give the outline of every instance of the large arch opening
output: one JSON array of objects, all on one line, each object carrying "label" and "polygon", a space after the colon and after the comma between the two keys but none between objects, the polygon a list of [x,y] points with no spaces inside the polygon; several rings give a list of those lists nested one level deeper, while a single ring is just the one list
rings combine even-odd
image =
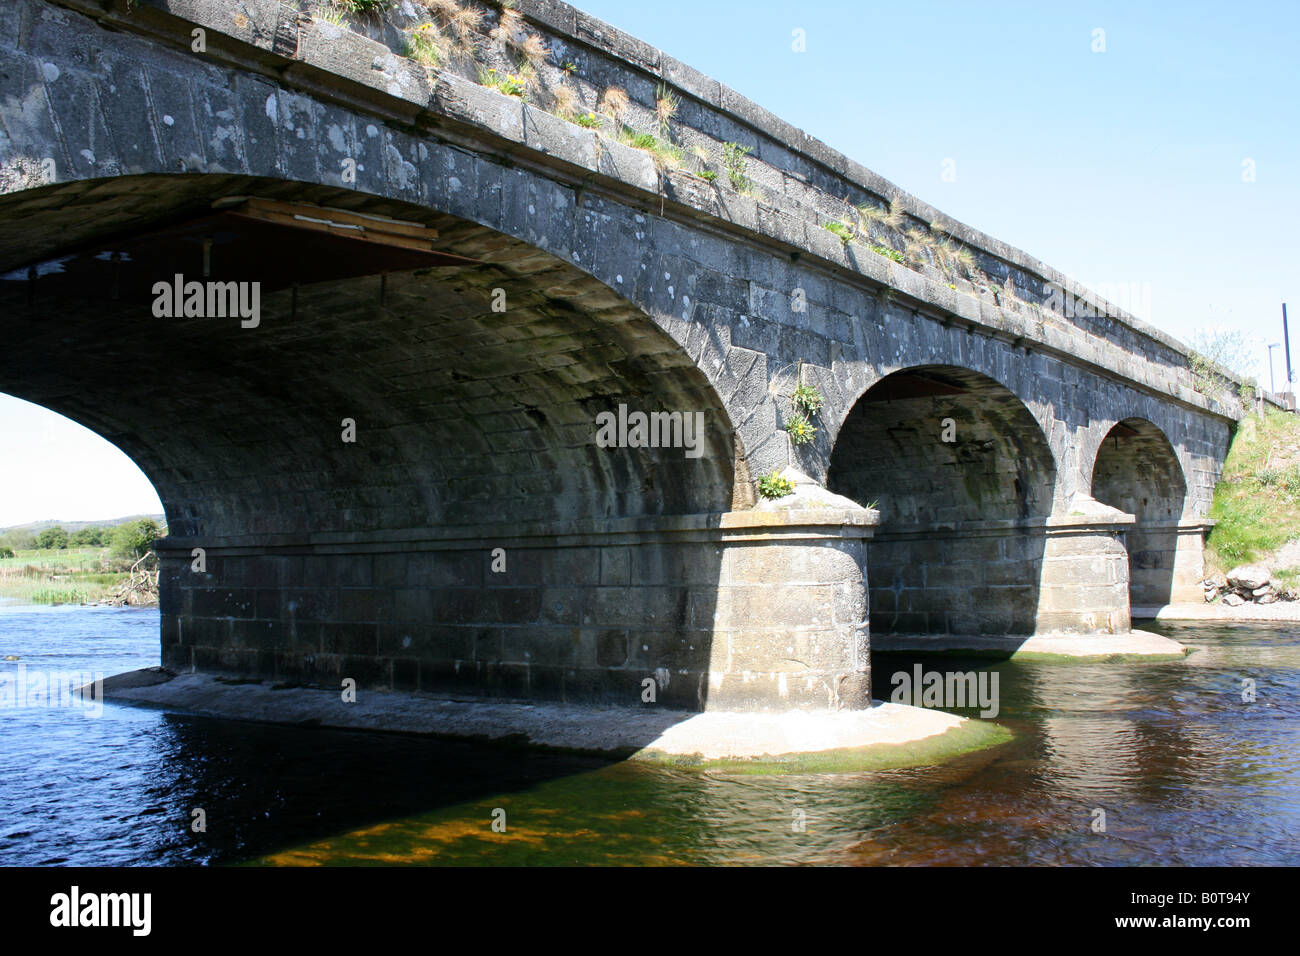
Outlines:
[{"label": "large arch opening", "polygon": [[1129,560],[1130,600],[1133,607],[1150,608],[1164,606],[1174,599],[1180,525],[1186,504],[1187,486],[1176,452],[1162,431],[1146,419],[1127,418],[1113,426],[1100,444],[1093,468],[1092,495],[1096,500],[1134,516],[1137,522],[1124,534]]},{"label": "large arch opening", "polygon": [[[393,687],[452,687],[512,695],[623,699],[639,695],[641,678],[671,657],[678,667],[707,669],[711,631],[707,592],[684,583],[709,579],[696,547],[670,546],[656,521],[726,512],[732,504],[736,451],[729,416],[703,372],[644,312],[579,269],[533,245],[456,216],[342,189],[226,175],[132,177],[62,184],[0,197],[0,314],[8,346],[0,360],[0,389],[83,423],[131,455],[159,490],[172,536],[163,550],[163,660],[174,666],[300,678],[341,675]],[[341,255],[334,237],[305,229],[277,245],[210,222],[221,205],[249,195],[272,201],[333,209],[422,228],[445,261],[417,267],[380,249]],[[255,267],[268,281],[253,328],[230,316],[157,316],[152,285],[182,271],[186,280],[247,282]],[[597,416],[628,411],[681,413],[663,432],[677,442],[597,444]],[[701,707],[706,681],[680,681],[667,701]],[[629,533],[616,543],[600,532],[621,519]],[[665,579],[661,588],[637,588],[637,572]],[[193,547],[205,550],[202,570],[190,559]]]},{"label": "large arch opening", "polygon": [[938,635],[1031,634],[1035,630],[1044,547],[1042,527],[1052,512],[1056,473],[1054,459],[1042,430],[1022,401],[1003,385],[977,372],[950,366],[923,366],[904,369],[880,379],[854,404],[837,437],[828,472],[829,489],[880,510],[882,520],[868,547],[871,632]]}]

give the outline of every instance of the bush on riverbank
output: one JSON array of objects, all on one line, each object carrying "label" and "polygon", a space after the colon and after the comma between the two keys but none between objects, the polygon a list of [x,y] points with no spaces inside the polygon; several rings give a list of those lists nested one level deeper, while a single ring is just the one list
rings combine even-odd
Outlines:
[{"label": "bush on riverbank", "polygon": [[26,604],[77,604],[104,601],[116,594],[128,580],[131,559],[115,557],[105,548],[18,551],[13,557],[0,558],[0,596]]},{"label": "bush on riverbank", "polygon": [[1207,538],[1207,570],[1223,573],[1237,565],[1259,562],[1274,569],[1279,580],[1292,583],[1300,574],[1300,557],[1294,548],[1286,548],[1287,542],[1300,541],[1300,417],[1269,408],[1263,417],[1251,416],[1242,421],[1234,437],[1215,493],[1210,517],[1219,522]]}]

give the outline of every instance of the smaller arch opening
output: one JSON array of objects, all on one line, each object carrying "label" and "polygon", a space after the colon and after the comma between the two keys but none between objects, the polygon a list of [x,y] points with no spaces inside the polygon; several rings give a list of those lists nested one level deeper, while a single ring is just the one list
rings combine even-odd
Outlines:
[{"label": "smaller arch opening", "polygon": [[869,545],[870,626],[873,634],[1029,634],[1035,631],[1044,546],[1041,526],[1052,510],[1056,476],[1055,461],[1041,428],[1022,400],[998,381],[971,370],[949,366],[923,366],[905,369],[882,378],[858,400],[838,434],[827,477],[828,489],[879,509],[882,521]]},{"label": "smaller arch opening", "polygon": [[[1137,521],[1124,535],[1130,563],[1130,603],[1135,608],[1159,607],[1174,601],[1179,569],[1180,536],[1179,529],[1187,498],[1186,482],[1176,453],[1161,429],[1145,419],[1127,418],[1114,425],[1100,444],[1093,468],[1092,495],[1097,501],[1133,515]],[[1180,549],[1188,553],[1188,541]]]}]

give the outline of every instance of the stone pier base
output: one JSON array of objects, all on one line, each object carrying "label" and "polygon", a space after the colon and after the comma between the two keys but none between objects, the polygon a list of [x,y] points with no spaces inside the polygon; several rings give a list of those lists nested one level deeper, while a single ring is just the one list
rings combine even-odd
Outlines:
[{"label": "stone pier base", "polygon": [[358,686],[544,700],[737,711],[865,708],[871,703],[865,597],[865,543],[872,514],[856,506],[807,510],[794,495],[784,508],[708,515],[662,516],[529,526],[464,526],[382,534],[215,540],[167,538],[161,544],[162,663],[171,670],[215,673],[335,687],[350,677]]}]

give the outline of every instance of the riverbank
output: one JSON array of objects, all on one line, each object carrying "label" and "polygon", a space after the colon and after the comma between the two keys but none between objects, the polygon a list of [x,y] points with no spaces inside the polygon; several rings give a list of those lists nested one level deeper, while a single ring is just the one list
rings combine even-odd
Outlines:
[{"label": "riverbank", "polygon": [[1139,629],[1120,634],[1087,634],[1047,633],[1031,635],[933,635],[887,634],[871,635],[871,647],[874,652],[928,655],[958,655],[1046,663],[1052,662],[1143,661],[1179,660],[1187,654],[1188,648],[1180,643],[1159,635]]},{"label": "riverbank", "polygon": [[1158,608],[1150,607],[1135,607],[1130,611],[1134,620],[1174,621],[1210,621],[1228,624],[1235,623],[1270,622],[1300,622],[1300,602],[1287,601],[1270,604],[1258,604],[1248,603],[1233,607],[1220,604],[1194,603],[1183,603],[1167,605]]},{"label": "riverbank", "polygon": [[[0,598],[26,605],[62,605],[157,606],[157,592],[150,589],[127,591],[132,579],[130,559],[114,558],[107,548],[21,550],[13,556],[0,558]],[[116,601],[117,596],[126,593],[126,602]]]},{"label": "riverbank", "polygon": [[844,772],[917,766],[1009,741],[1011,734],[995,724],[959,717],[944,711],[882,702],[865,711],[760,713],[690,712],[658,708],[590,707],[573,704],[441,697],[433,694],[360,689],[355,702],[344,702],[338,690],[249,681],[204,674],[173,675],[159,667],[118,675],[105,680],[103,694],[108,700],[216,717],[344,729],[389,731],[620,757],[684,767],[752,772]]}]

